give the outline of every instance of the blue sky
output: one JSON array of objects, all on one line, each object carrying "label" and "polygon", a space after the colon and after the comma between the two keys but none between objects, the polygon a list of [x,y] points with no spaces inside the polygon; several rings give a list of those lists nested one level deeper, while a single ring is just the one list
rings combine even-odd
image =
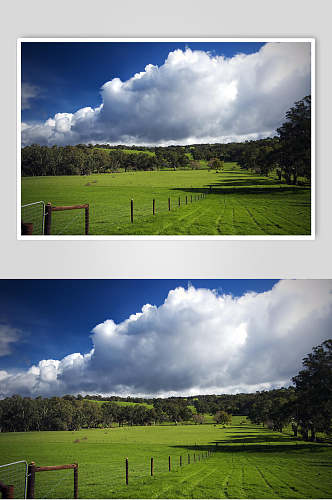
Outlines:
[{"label": "blue sky", "polygon": [[292,104],[310,93],[310,43],[302,42],[259,43],[255,42],[216,42],[22,42],[22,146],[37,143],[50,146],[83,143],[158,145],[226,142],[247,140],[273,136]]},{"label": "blue sky", "polygon": [[[0,280],[0,300],[1,306],[0,321],[22,331],[22,341],[13,346],[11,354],[0,358],[0,365],[2,369],[15,368],[24,368],[49,357],[59,359],[72,352],[88,352],[91,347],[90,332],[97,324],[109,319],[120,322],[137,312],[147,303],[159,305],[165,300],[169,290],[179,286],[188,287],[188,280],[83,280]],[[240,295],[249,290],[260,292],[270,289],[277,280],[193,280],[192,284],[196,287],[216,288],[235,295]]]},{"label": "blue sky", "polygon": [[298,373],[305,355],[331,336],[332,320],[332,280],[193,280],[189,282],[185,280],[1,280],[0,285],[0,398],[16,393],[33,396],[43,396],[84,393],[155,396],[252,392],[290,385],[292,377]]},{"label": "blue sky", "polygon": [[163,42],[158,43],[142,42],[137,43],[127,42],[112,43],[90,42],[27,42],[22,44],[22,82],[26,82],[40,89],[40,94],[30,109],[22,110],[22,121],[34,121],[45,120],[58,112],[74,112],[81,107],[90,106],[95,107],[101,104],[101,99],[99,91],[103,84],[113,78],[118,77],[123,81],[128,79],[136,73],[144,70],[146,64],[162,65],[170,52],[179,49],[184,50],[187,46],[193,49],[207,51],[213,54],[231,57],[240,52],[247,54],[258,51],[264,43],[253,42],[247,43],[204,43],[192,42],[188,43],[180,42],[173,43]]}]

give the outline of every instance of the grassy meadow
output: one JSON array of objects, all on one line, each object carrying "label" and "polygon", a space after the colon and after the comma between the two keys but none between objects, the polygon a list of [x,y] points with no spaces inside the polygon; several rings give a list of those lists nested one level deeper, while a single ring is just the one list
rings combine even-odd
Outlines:
[{"label": "grassy meadow", "polygon": [[[119,427],[104,429],[86,429],[79,431],[54,432],[0,433],[1,462],[6,463],[21,459],[34,462],[38,465],[52,465],[79,462],[79,498],[332,498],[332,446],[302,441],[285,434],[274,432],[260,426],[250,424],[242,417],[233,417],[233,424],[225,428],[211,424],[201,425],[176,425],[141,427]],[[72,498],[73,484],[73,471],[53,471],[36,474],[36,498]],[[125,486],[125,457],[129,458],[129,485]],[[198,460],[198,456],[209,450],[214,452],[209,458]],[[150,457],[154,457],[154,477],[150,476]],[[168,459],[171,455],[172,471],[168,472]],[[180,468],[180,454],[183,464]]]},{"label": "grassy meadow", "polygon": [[[226,163],[222,172],[204,170],[146,171],[98,174],[88,176],[22,177],[22,205],[41,200],[57,205],[90,204],[90,235],[280,235],[310,235],[310,188],[305,186],[291,186],[280,184],[274,176],[264,177],[242,170],[234,163]],[[84,210],[52,213],[52,234],[78,235],[84,233]],[[130,222],[130,199],[134,199],[134,223]],[[30,223],[33,219],[33,210],[24,214],[24,221]],[[152,199],[156,199],[156,215],[152,214]],[[168,211],[168,198],[171,198],[171,211]],[[202,194],[206,195],[204,199],[195,200]]]}]

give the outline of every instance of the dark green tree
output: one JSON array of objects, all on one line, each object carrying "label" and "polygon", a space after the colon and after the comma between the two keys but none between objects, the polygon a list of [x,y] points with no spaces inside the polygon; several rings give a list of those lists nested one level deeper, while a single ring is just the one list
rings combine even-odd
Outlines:
[{"label": "dark green tree", "polygon": [[290,184],[297,184],[299,175],[310,179],[311,171],[311,96],[309,95],[298,101],[286,112],[286,120],[277,131],[279,135],[280,151],[279,149],[280,159],[280,166],[283,172],[286,182]]},{"label": "dark green tree", "polygon": [[292,379],[296,387],[297,401],[297,418],[304,432],[304,436],[307,437],[307,430],[311,430],[311,439],[316,440],[316,431],[322,431],[327,433],[331,433],[332,427],[332,339],[328,339],[320,345],[313,348],[312,353],[308,354],[303,360],[303,369]]}]

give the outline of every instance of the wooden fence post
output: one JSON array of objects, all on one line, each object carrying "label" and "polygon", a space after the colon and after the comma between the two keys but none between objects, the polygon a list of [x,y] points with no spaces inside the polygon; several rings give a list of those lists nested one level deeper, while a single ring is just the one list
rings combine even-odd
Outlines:
[{"label": "wooden fence post", "polygon": [[28,466],[28,471],[27,490],[27,499],[34,499],[35,476],[35,471],[36,467],[34,462],[31,462]]},{"label": "wooden fence post", "polygon": [[0,483],[0,490],[1,498],[6,499],[14,499],[14,486],[12,485],[6,485],[1,482]]},{"label": "wooden fence post", "polygon": [[51,230],[52,212],[52,207],[50,202],[46,205],[45,209],[44,222],[44,235],[49,235],[51,234]]},{"label": "wooden fence post", "polygon": [[181,204],[181,199],[179,195],[178,201],[178,205],[180,208]]},{"label": "wooden fence post", "polygon": [[168,463],[169,467],[169,471],[171,471],[171,456],[169,456],[168,459],[169,465]]},{"label": "wooden fence post", "polygon": [[131,200],[131,223],[133,223],[134,211],[134,203],[132,198]]},{"label": "wooden fence post", "polygon": [[194,452],[194,464],[196,461],[196,454]]},{"label": "wooden fence post", "polygon": [[188,464],[190,464],[190,454],[188,454]]},{"label": "wooden fence post", "polygon": [[186,206],[188,203],[188,199],[186,194],[185,201],[186,199]]},{"label": "wooden fence post", "polygon": [[29,223],[21,222],[21,235],[32,235],[33,233],[33,227],[34,227],[33,223]]},{"label": "wooden fence post", "polygon": [[179,459],[180,461],[180,467],[182,467],[182,457],[181,455]]},{"label": "wooden fence post", "polygon": [[74,469],[74,499],[78,499],[78,464],[74,464],[77,466]]},{"label": "wooden fence post", "polygon": [[129,476],[128,471],[128,456],[126,459],[126,485],[128,485]]},{"label": "wooden fence post", "polygon": [[155,199],[153,199],[153,215],[155,215]]},{"label": "wooden fence post", "polygon": [[85,235],[88,235],[89,233],[89,204],[85,209]]},{"label": "wooden fence post", "polygon": [[151,473],[151,476],[153,476],[154,466],[154,460],[152,456],[151,461],[151,465],[150,469]]},{"label": "wooden fence post", "polygon": [[168,209],[170,212],[171,208],[171,201],[169,197],[168,199]]},{"label": "wooden fence post", "polygon": [[192,202],[192,194],[191,196],[191,204]]},{"label": "wooden fence post", "polygon": [[8,499],[12,499],[16,498],[14,496],[14,485],[8,485],[7,490],[7,497],[4,497]]}]

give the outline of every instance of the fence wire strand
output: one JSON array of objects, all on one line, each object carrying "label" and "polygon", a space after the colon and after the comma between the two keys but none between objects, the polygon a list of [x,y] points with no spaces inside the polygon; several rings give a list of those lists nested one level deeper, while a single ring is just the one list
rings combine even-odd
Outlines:
[{"label": "fence wire strand", "polygon": [[21,206],[21,221],[24,223],[33,223],[33,235],[42,235],[44,226],[44,209],[45,205],[43,201],[36,202],[29,204]]},{"label": "fence wire strand", "polygon": [[[73,469],[66,470],[41,472],[36,473],[36,481],[35,498],[41,499],[50,498],[72,498],[74,479]],[[62,484],[66,481],[66,485]],[[64,486],[60,489],[60,485]]]},{"label": "fence wire strand", "polygon": [[14,498],[26,498],[26,489],[27,467],[27,463],[24,461],[16,463],[3,465],[0,465],[0,481],[7,486],[12,484],[14,487]]},{"label": "fence wire strand", "polygon": [[[135,232],[135,224],[140,224],[146,222],[152,222],[160,215],[169,213],[170,214],[178,210],[191,207],[199,201],[203,201],[206,197],[206,193],[199,195],[190,195],[174,197],[165,196],[160,198],[156,197],[148,200],[139,201],[133,200],[133,223],[131,220],[131,200],[128,198],[128,208],[121,207],[120,209],[115,206],[109,205],[101,205],[90,204],[89,208],[90,228],[91,234],[118,234]],[[52,213],[51,235],[77,235],[84,234],[85,230],[85,213],[83,209],[78,214],[55,212]],[[37,202],[21,207],[21,218],[22,222],[33,223],[33,235],[42,235],[44,231],[44,215],[45,207],[44,202]],[[155,212],[153,215],[153,199],[155,200]]]},{"label": "fence wire strand", "polygon": [[[68,227],[73,229],[78,221],[80,220],[82,227],[81,232],[77,233],[81,235],[84,231],[84,211],[80,210],[81,213],[77,213],[73,218],[70,214],[66,216],[71,217],[69,221],[63,228],[62,226],[60,231],[55,233],[57,235],[71,234],[75,234],[76,233],[72,231],[68,231]],[[58,226],[59,224],[59,220],[57,224]],[[80,226],[79,223],[78,226]],[[83,212],[83,217],[82,215]]]}]

